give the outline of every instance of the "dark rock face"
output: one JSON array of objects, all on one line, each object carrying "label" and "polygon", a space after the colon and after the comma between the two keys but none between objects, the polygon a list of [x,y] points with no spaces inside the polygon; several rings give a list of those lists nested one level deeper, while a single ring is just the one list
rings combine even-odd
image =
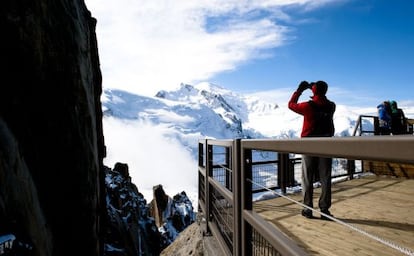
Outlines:
[{"label": "dark rock face", "polygon": [[173,241],[181,231],[194,221],[194,214],[191,203],[183,192],[172,199],[165,194],[161,186],[154,194],[157,198],[152,205],[156,205],[159,226],[155,226],[155,218],[149,214],[149,207],[130,178],[127,164],[117,163],[112,171],[103,165],[105,149],[102,125],[102,108],[100,100],[102,89],[95,29],[96,22],[82,0],[3,0],[0,9],[1,52],[0,75],[0,241],[7,241],[3,247],[8,255],[62,256],[85,255],[159,255],[162,249]]},{"label": "dark rock face", "polygon": [[102,159],[105,155],[105,150],[102,129],[102,113],[100,100],[101,90],[101,77],[95,32],[95,22],[82,0],[4,0],[0,9],[0,29],[2,36],[0,43],[1,54],[0,75],[1,79],[0,104],[0,234],[13,233],[16,237],[16,241],[23,241],[32,255],[79,255],[100,255],[103,246],[100,242],[101,211],[104,201],[103,193],[104,179]]},{"label": "dark rock face", "polygon": [[52,236],[50,230],[47,226],[46,220],[40,207],[39,200],[36,188],[27,166],[19,150],[17,142],[5,123],[0,118],[0,210],[0,236],[11,235],[18,238],[20,243],[29,246],[29,250],[26,250],[15,242],[12,248],[16,253],[16,255],[29,255],[31,245],[36,246],[36,254],[41,255],[44,251],[44,255],[51,255],[52,251]]}]

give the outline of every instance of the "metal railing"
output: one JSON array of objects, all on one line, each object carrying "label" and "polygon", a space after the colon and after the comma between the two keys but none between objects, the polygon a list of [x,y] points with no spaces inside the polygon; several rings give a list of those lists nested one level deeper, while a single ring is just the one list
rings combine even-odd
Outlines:
[{"label": "metal railing", "polygon": [[379,126],[379,120],[377,116],[364,115],[360,115],[358,118],[353,134],[353,136],[372,135],[376,135],[378,134]]},{"label": "metal railing", "polygon": [[[259,178],[253,176],[254,169],[261,164],[272,164],[275,171],[261,170],[263,176],[271,180],[273,175],[277,175],[277,181],[268,182],[265,186],[281,189],[282,193],[286,192],[286,188],[297,184],[294,178],[292,163],[296,163],[296,159],[290,157],[294,154],[303,154],[343,159],[347,159],[347,174],[351,179],[355,170],[352,160],[372,160],[414,164],[414,135],[402,135],[400,136],[373,136],[330,138],[311,138],[279,140],[199,140],[199,212],[203,213],[206,219],[206,231],[214,236],[218,242],[224,255],[307,255],[304,250],[278,230],[253,211],[254,180]],[[278,159],[269,161],[255,158],[258,152],[274,152]]]},{"label": "metal railing", "polygon": [[[379,135],[379,121],[378,116],[364,115],[360,115],[355,126],[352,137],[353,136],[375,135]],[[405,130],[404,134],[413,134],[413,129],[414,119],[405,118]]]}]

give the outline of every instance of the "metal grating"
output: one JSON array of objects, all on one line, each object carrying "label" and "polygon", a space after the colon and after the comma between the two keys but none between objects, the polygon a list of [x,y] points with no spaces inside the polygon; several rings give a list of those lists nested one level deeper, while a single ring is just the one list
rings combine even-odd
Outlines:
[{"label": "metal grating", "polygon": [[230,251],[234,250],[233,249],[233,225],[234,221],[233,210],[233,205],[224,198],[219,192],[212,187],[211,190],[211,197],[212,201],[211,210],[212,221],[216,223],[218,229]]},{"label": "metal grating", "polygon": [[205,205],[205,178],[199,171],[199,177],[198,181],[199,179],[198,190],[199,191],[198,193],[199,201],[203,202]]},{"label": "metal grating", "polygon": [[278,168],[277,163],[266,163],[264,164],[255,164],[252,168],[252,178],[254,182],[252,186],[252,190],[255,191],[261,190],[263,187],[268,188],[276,188],[278,185]]},{"label": "metal grating", "polygon": [[253,228],[252,229],[252,256],[279,256],[281,255],[264,237],[258,232]]}]

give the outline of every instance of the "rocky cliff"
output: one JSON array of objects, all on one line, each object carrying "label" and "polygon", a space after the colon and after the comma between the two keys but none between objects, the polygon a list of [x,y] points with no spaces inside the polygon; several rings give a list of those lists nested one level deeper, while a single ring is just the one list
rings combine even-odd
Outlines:
[{"label": "rocky cliff", "polygon": [[194,211],[185,193],[178,194],[172,199],[165,194],[160,185],[154,191],[155,198],[151,205],[156,206],[157,215],[151,216],[152,210],[130,179],[127,164],[117,163],[113,170],[103,165],[105,148],[102,124],[102,108],[100,99],[102,91],[98,52],[95,30],[96,22],[82,0],[4,0],[0,9],[0,30],[2,34],[0,45],[2,52],[0,71],[1,84],[0,97],[0,255],[70,256],[77,255],[159,255],[162,249],[171,243],[184,228],[194,222]]},{"label": "rocky cliff", "polygon": [[80,255],[101,255],[103,244],[100,240],[101,214],[104,210],[102,197],[104,182],[102,159],[105,155],[105,150],[102,129],[102,115],[100,99],[101,91],[101,77],[95,31],[96,20],[92,17],[82,0],[40,0],[36,1],[18,0],[5,0],[1,2],[0,15],[0,29],[2,36],[0,43],[1,54],[0,75],[1,79],[0,110],[0,234],[13,234],[15,238],[14,249],[20,251],[18,255]]}]

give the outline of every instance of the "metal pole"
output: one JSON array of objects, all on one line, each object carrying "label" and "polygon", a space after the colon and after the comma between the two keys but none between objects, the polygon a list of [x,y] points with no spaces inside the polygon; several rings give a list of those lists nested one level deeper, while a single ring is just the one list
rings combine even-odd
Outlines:
[{"label": "metal pole", "polygon": [[242,193],[241,182],[241,166],[240,143],[240,139],[233,140],[232,155],[232,162],[233,192],[233,198],[234,210],[233,214],[234,218],[233,227],[234,230],[233,235],[233,255],[241,255],[242,251],[242,244],[241,225],[242,221],[241,198]]},{"label": "metal pole", "polygon": [[278,180],[279,186],[281,189],[282,193],[286,193],[287,186],[289,182],[289,180],[288,175],[290,167],[289,155],[286,153],[278,153]]},{"label": "metal pole", "polygon": [[[230,172],[229,171],[225,171],[225,187],[231,191],[232,191],[232,185],[231,178],[232,176]],[[225,167],[232,169],[230,163],[230,152],[231,152],[229,147],[225,147]]]},{"label": "metal pole", "polygon": [[209,145],[209,143],[207,139],[205,144],[206,146],[206,167],[205,188],[205,203],[206,211],[205,215],[206,221],[206,233],[209,234],[211,232],[209,227],[209,223],[211,219],[210,212],[210,208],[212,204],[210,198],[210,189],[209,180],[212,175],[213,165],[212,163],[213,159],[212,145]]},{"label": "metal pole", "polygon": [[[252,210],[252,183],[248,180],[252,180],[252,149],[244,149],[242,146],[241,149],[243,156],[241,160],[241,182],[240,182],[242,190],[241,197],[242,195],[241,202],[241,211],[248,210]],[[242,241],[243,247],[241,256],[248,256],[252,255],[252,229],[250,225],[242,218]]]},{"label": "metal pole", "polygon": [[355,171],[355,160],[349,160],[348,158],[347,162],[347,166],[349,179],[353,179],[353,178]]}]

